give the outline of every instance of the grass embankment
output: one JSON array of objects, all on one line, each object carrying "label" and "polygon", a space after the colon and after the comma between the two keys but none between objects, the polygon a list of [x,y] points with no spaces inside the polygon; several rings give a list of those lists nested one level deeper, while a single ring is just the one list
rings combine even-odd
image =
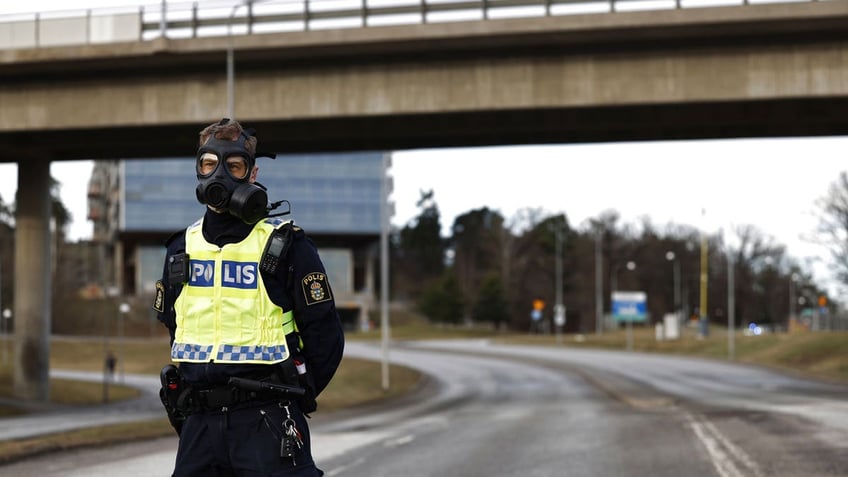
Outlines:
[{"label": "grass embankment", "polygon": [[[734,361],[774,368],[825,380],[848,383],[848,331],[836,332],[800,332],[788,334],[770,334],[758,336],[746,336],[739,332],[734,335]],[[708,337],[700,339],[692,329],[686,329],[680,339],[674,340],[656,341],[653,329],[637,328],[633,330],[633,351],[692,356],[728,361],[728,337],[726,328],[713,327]],[[626,349],[627,338],[624,329],[601,334],[563,335],[560,343],[552,335],[509,335],[495,338],[501,342],[618,350]]]},{"label": "grass embankment", "polygon": [[[816,378],[848,383],[848,332],[799,332],[753,336],[745,336],[741,330],[734,333],[734,360],[738,362],[776,368]],[[393,340],[485,338],[504,343],[625,350],[627,345],[627,330],[607,331],[599,335],[594,333],[580,334],[546,335],[496,331],[490,327],[430,325],[413,313],[393,310],[391,336]],[[632,347],[633,351],[692,356],[723,360],[728,360],[728,329],[712,324],[707,338],[699,338],[694,327],[683,327],[680,339],[657,341],[653,327],[635,326],[632,331]],[[368,332],[352,335],[350,339],[378,339],[380,331],[376,329]]]},{"label": "grass embankment", "polygon": [[[319,412],[324,413],[403,395],[419,384],[421,378],[420,374],[407,368],[392,366],[390,372],[392,377],[390,389],[385,393],[381,388],[380,364],[374,362],[345,358],[332,382],[319,398]],[[163,418],[149,421],[103,426],[29,438],[0,442],[0,463],[13,461],[23,457],[53,451],[173,435],[173,430],[165,417],[163,408]],[[103,368],[104,348],[92,345],[92,340],[66,339],[53,339],[51,343],[51,368],[101,372]],[[123,370],[127,373],[150,374],[158,375],[163,364],[168,362],[168,348],[159,340],[125,342],[119,355],[124,365]],[[93,406],[103,403],[103,385],[62,379],[50,379],[50,404],[82,406]],[[130,399],[140,395],[137,389],[113,383],[109,387],[109,401]],[[12,396],[11,372],[10,365],[0,365],[0,399]],[[26,406],[0,405],[0,417],[28,413]]]},{"label": "grass embankment", "polygon": [[[808,333],[751,336],[735,335],[735,361],[778,368],[813,377],[848,383],[848,332]],[[521,333],[501,333],[485,327],[445,326],[429,325],[413,316],[393,313],[391,335],[393,340],[483,338],[506,343],[625,350],[627,337],[624,330],[606,332],[600,335],[532,335]],[[321,413],[350,407],[404,394],[419,384],[421,376],[415,371],[395,366],[391,368],[391,389],[385,394],[380,387],[381,376],[379,363],[345,358],[335,378],[318,400]],[[172,435],[172,430],[162,412],[164,418],[147,422],[107,426],[40,437],[0,443],[0,462],[13,460],[26,455],[60,449]],[[633,349],[637,351],[694,356],[724,360],[728,359],[728,342],[726,330],[714,326],[707,338],[699,339],[693,329],[684,329],[680,339],[672,341],[656,341],[653,329],[637,327],[633,331]],[[51,367],[98,372],[102,370],[105,348],[92,345],[93,340],[53,339],[51,346]],[[160,340],[126,342],[121,348],[120,356],[126,373],[157,374],[163,364],[168,362],[168,349]],[[65,380],[51,380],[51,402],[75,405],[96,405],[102,402],[102,387]],[[138,395],[136,390],[113,384],[110,388],[110,399],[126,399]],[[8,366],[0,368],[0,397],[11,395],[10,373]],[[348,340],[372,340],[380,338],[379,329],[363,333],[349,333]],[[7,406],[4,411],[22,412]],[[0,417],[4,410],[0,405]]]}]

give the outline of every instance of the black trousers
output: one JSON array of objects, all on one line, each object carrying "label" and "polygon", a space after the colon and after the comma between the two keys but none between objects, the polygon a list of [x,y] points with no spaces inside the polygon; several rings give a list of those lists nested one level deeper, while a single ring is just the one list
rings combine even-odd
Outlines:
[{"label": "black trousers", "polygon": [[225,412],[220,411],[194,414],[188,417],[182,428],[173,477],[201,476],[206,477],[251,477],[255,476],[272,477],[320,477],[324,473],[316,467],[311,456],[310,438],[306,420],[296,405],[290,405],[289,410],[303,441],[302,447],[295,451],[295,458],[281,458],[280,453],[286,410],[276,402],[257,402],[242,404]]}]

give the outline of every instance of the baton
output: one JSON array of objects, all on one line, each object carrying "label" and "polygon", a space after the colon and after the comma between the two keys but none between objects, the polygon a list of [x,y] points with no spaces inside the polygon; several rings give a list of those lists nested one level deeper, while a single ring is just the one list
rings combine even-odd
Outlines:
[{"label": "baton", "polygon": [[227,383],[237,388],[249,391],[259,392],[263,391],[276,393],[286,397],[301,397],[305,395],[305,389],[299,387],[254,380],[235,377],[230,377]]}]

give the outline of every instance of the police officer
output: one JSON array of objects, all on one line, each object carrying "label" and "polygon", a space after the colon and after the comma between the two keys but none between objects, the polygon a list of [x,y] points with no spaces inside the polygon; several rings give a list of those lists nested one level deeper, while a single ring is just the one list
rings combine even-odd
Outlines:
[{"label": "police officer", "polygon": [[316,408],[314,399],[328,385],[342,358],[344,337],[325,269],[311,240],[297,226],[268,216],[267,197],[264,188],[256,184],[256,137],[234,120],[224,119],[201,130],[196,162],[198,200],[208,206],[203,218],[169,238],[163,279],[157,282],[154,306],[160,320],[170,331],[172,365],[163,370],[162,396],[172,422],[180,437],[173,476],[265,475],[270,476],[323,476],[312,460],[306,416]]}]

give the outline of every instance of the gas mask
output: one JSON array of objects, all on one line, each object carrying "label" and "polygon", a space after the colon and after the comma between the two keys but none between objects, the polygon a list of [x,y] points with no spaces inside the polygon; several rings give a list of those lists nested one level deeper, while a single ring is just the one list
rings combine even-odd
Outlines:
[{"label": "gas mask", "polygon": [[196,167],[198,182],[196,195],[199,202],[210,206],[220,211],[227,211],[250,225],[267,216],[269,211],[267,194],[265,188],[249,181],[255,162],[255,157],[245,149],[245,141],[249,136],[243,132],[237,140],[218,139],[213,136],[202,146],[198,149]]}]

